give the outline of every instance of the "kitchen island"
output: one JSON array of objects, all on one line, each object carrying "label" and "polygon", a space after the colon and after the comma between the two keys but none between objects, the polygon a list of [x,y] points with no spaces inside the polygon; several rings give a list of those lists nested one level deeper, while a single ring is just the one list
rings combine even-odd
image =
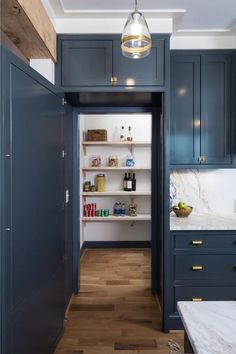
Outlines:
[{"label": "kitchen island", "polygon": [[[236,302],[232,301],[219,301],[191,302],[187,301],[185,302],[178,302],[178,309],[185,331],[186,336],[185,347],[185,353],[189,353],[190,348],[192,348],[192,352],[196,354],[233,354],[236,350],[236,338],[235,334],[236,326]],[[187,344],[189,340],[190,346]]]}]

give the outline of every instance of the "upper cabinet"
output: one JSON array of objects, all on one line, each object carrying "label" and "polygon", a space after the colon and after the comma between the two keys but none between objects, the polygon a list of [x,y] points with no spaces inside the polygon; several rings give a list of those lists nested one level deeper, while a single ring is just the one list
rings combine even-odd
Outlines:
[{"label": "upper cabinet", "polygon": [[99,91],[106,90],[124,90],[124,88],[131,88],[145,91],[145,87],[154,91],[162,90],[165,85],[166,71],[167,67],[164,63],[168,60],[169,50],[169,35],[153,36],[152,41],[152,47],[150,55],[142,59],[128,59],[123,56],[120,46],[120,36],[114,35],[90,35],[62,35],[58,37],[58,61],[56,65],[56,81],[57,85],[62,87],[65,92],[78,91],[91,91],[95,90]]},{"label": "upper cabinet", "polygon": [[112,74],[112,41],[105,41],[99,40],[95,41],[73,40],[62,40],[61,54],[61,86],[65,87],[70,86],[70,87],[85,86],[100,86],[109,85]]},{"label": "upper cabinet", "polygon": [[232,163],[231,136],[231,88],[232,83],[231,66],[231,52],[217,52],[213,53],[205,52],[186,52],[175,51],[171,56],[171,135],[170,139],[171,153],[171,165],[229,165]]}]

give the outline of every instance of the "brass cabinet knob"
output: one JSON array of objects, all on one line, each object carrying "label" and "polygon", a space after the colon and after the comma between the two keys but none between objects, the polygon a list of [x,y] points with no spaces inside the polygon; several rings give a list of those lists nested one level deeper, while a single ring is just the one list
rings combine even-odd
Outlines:
[{"label": "brass cabinet knob", "polygon": [[193,265],[192,268],[192,270],[197,271],[203,270],[203,266],[201,265]]},{"label": "brass cabinet knob", "polygon": [[204,162],[206,161],[206,160],[205,156],[199,156],[198,158],[198,162],[201,162],[199,163]]},{"label": "brass cabinet knob", "polygon": [[113,76],[112,76],[110,81],[111,81],[112,86],[113,85],[116,85],[118,81],[117,77]]},{"label": "brass cabinet knob", "polygon": [[192,297],[191,301],[192,300],[194,302],[199,302],[203,301],[203,298],[201,297]]},{"label": "brass cabinet knob", "polygon": [[203,241],[201,240],[192,240],[192,245],[202,245],[203,243]]}]

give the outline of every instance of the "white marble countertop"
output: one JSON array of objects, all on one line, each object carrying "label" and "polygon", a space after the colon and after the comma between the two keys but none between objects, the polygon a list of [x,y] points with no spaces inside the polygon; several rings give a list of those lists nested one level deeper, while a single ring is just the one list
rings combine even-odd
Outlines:
[{"label": "white marble countertop", "polygon": [[232,354],[236,353],[236,301],[209,302],[208,301],[200,302],[187,302],[178,302],[178,310],[180,315],[189,340],[195,353],[198,354]]},{"label": "white marble countertop", "polygon": [[228,214],[222,214],[210,213],[198,214],[194,213],[190,214],[187,218],[179,218],[172,212],[170,215],[170,230],[236,230],[236,213]]}]

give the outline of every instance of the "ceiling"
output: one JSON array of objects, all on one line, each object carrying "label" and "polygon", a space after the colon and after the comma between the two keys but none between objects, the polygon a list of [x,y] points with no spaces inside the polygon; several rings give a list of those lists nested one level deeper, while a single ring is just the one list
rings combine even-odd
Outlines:
[{"label": "ceiling", "polygon": [[[210,32],[225,35],[223,34],[235,33],[236,27],[236,0],[149,0],[138,0],[140,10],[145,14],[146,18],[172,18],[174,25],[174,32],[181,34],[201,33]],[[126,17],[129,12],[134,8],[134,0],[121,0],[117,1],[103,0],[49,0],[57,19],[67,18],[121,18]]]}]

